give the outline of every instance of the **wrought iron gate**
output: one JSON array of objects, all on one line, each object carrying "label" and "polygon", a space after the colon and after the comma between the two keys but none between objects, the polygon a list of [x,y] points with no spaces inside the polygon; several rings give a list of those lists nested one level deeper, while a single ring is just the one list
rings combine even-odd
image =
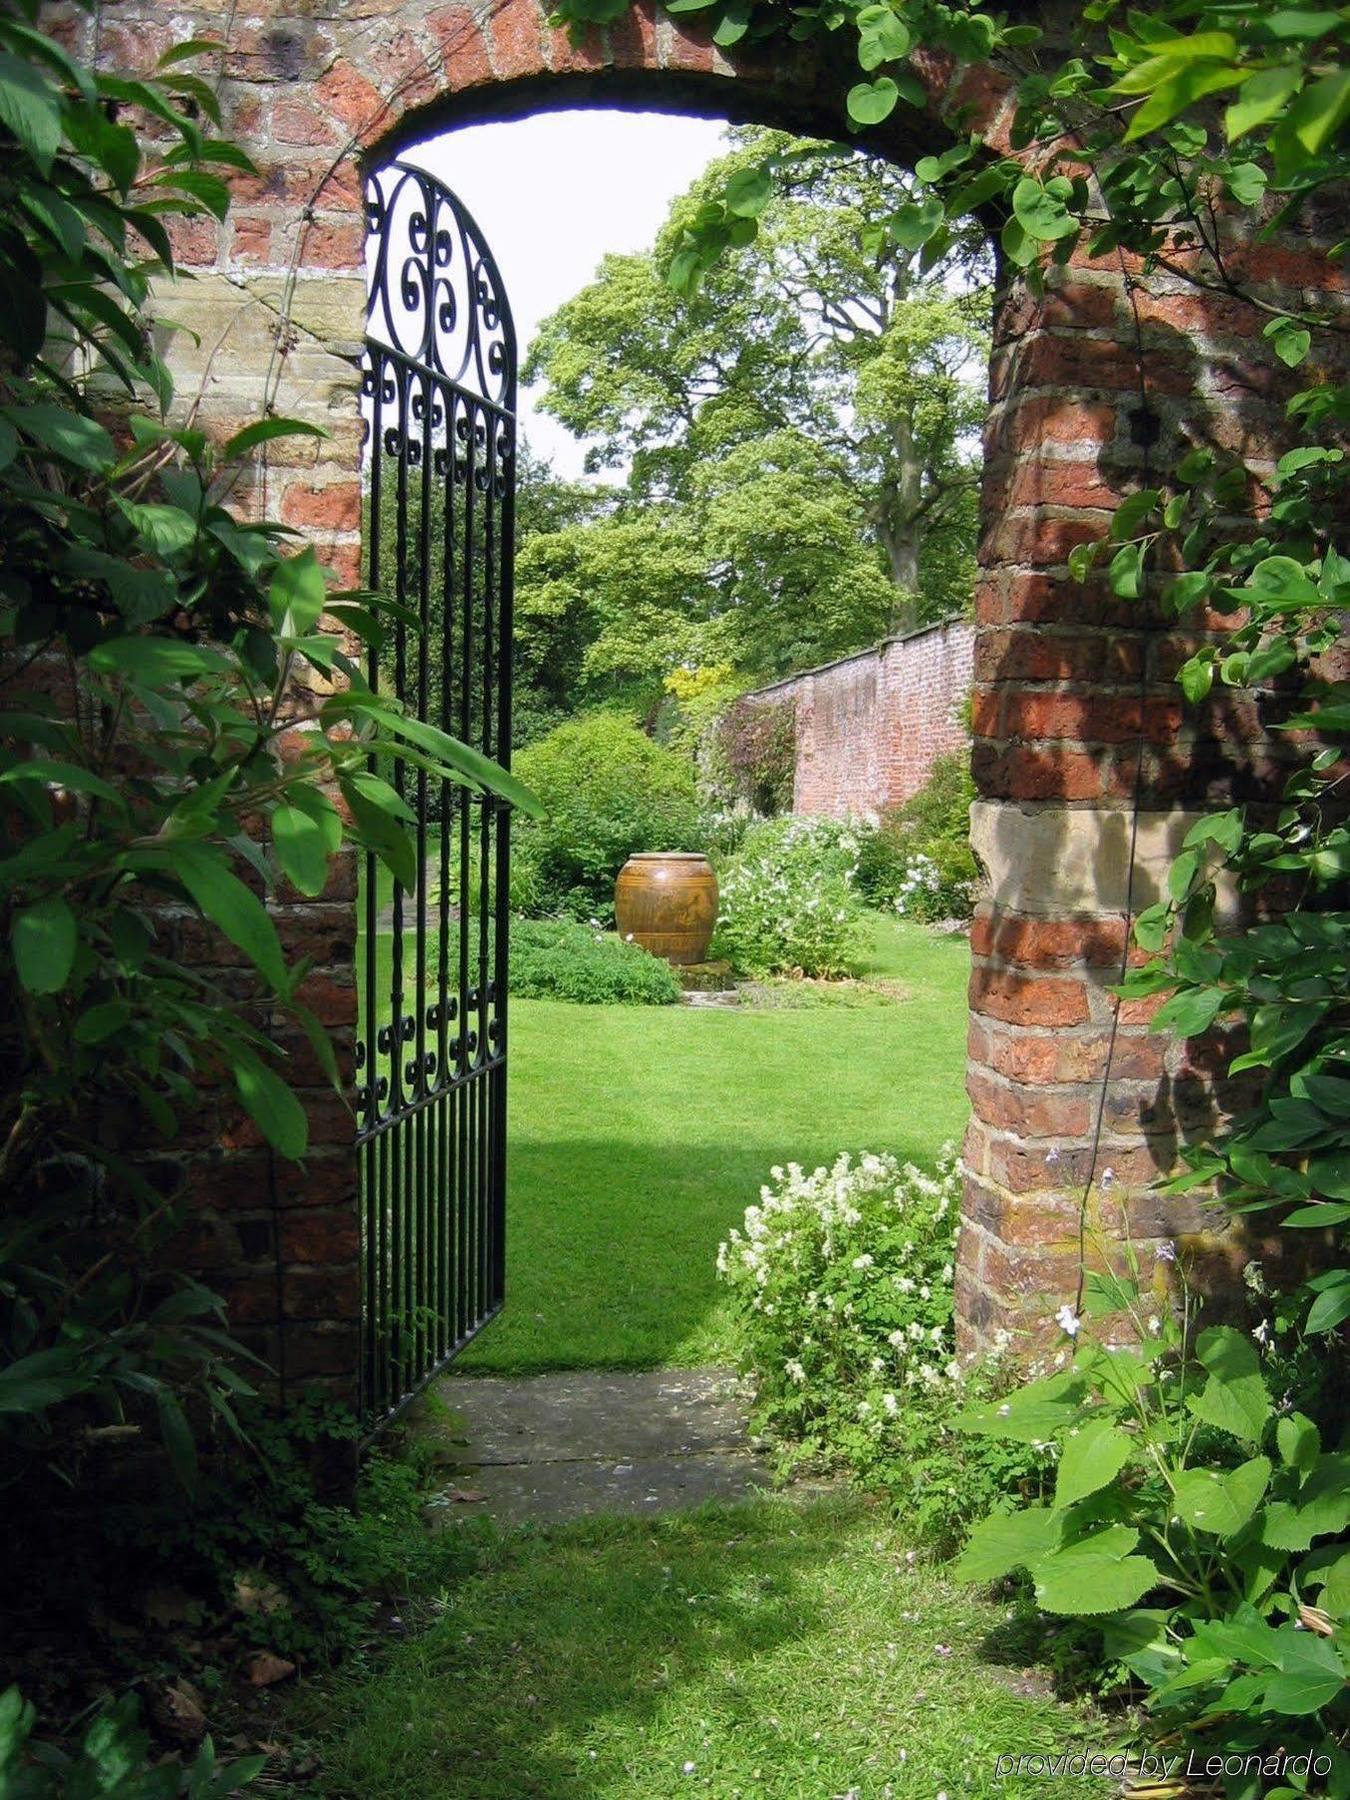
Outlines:
[{"label": "wrought iron gate", "polygon": [[[503,1299],[508,830],[506,805],[429,776],[414,752],[378,766],[416,819],[416,879],[392,884],[372,857],[365,868],[357,1065],[363,1281],[362,1415],[372,1428],[391,1417],[496,1314]],[[382,648],[367,659],[371,686],[395,691],[409,710],[505,763],[510,753],[510,655],[515,477],[517,353],[513,325],[498,270],[477,226],[454,195],[425,171],[395,162],[367,180],[369,308],[362,375],[367,438],[368,585],[398,606]]]}]

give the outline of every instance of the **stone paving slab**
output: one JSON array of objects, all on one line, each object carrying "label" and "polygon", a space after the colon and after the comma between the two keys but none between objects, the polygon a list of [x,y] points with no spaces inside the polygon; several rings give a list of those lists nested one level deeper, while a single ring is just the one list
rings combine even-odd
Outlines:
[{"label": "stone paving slab", "polygon": [[769,1464],[751,1445],[746,1434],[748,1391],[731,1369],[561,1373],[518,1378],[446,1376],[432,1387],[436,1403],[418,1408],[418,1429],[443,1443],[446,1466],[454,1473],[435,1509],[442,1521],[481,1512],[509,1525],[532,1520],[554,1522],[599,1513],[646,1515],[693,1507],[710,1500],[737,1501],[773,1484]]}]

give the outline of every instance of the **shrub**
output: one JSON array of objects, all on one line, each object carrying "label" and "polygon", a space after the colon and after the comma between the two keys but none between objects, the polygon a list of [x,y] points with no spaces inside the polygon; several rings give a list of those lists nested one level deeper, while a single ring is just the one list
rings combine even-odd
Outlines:
[{"label": "shrub", "polygon": [[565,911],[581,918],[612,918],[614,879],[632,852],[702,849],[703,830],[692,770],[685,758],[652,742],[634,723],[612,712],[596,712],[567,722],[522,752],[515,763],[518,775],[536,791],[547,815],[542,820],[523,823],[514,835],[518,851],[529,872],[537,912]]},{"label": "shrub", "polygon": [[148,1734],[142,1729],[139,1699],[132,1693],[99,1707],[73,1752],[32,1738],[36,1712],[15,1686],[0,1694],[0,1793],[25,1800],[57,1800],[76,1795],[92,1800],[104,1795],[110,1800],[220,1800],[250,1788],[267,1763],[267,1755],[255,1755],[230,1763],[219,1762],[209,1736],[188,1766],[173,1758],[163,1761],[152,1750]]},{"label": "shrub", "polygon": [[[1348,1766],[1350,1677],[1350,1454],[1302,1408],[1318,1388],[1301,1391],[1299,1356],[1273,1350],[1271,1341],[1299,1315],[1296,1300],[1248,1334],[1228,1324],[1196,1330],[1196,1298],[1182,1279],[1182,1318],[1175,1317],[1165,1278],[1178,1252],[1166,1244],[1148,1277],[1128,1245],[1122,1274],[1086,1274],[1082,1318],[1066,1303],[1055,1316],[1073,1347],[1073,1364],[966,1415],[966,1430],[1007,1442],[1055,1440],[1059,1447],[1057,1480],[1049,1504],[982,1521],[972,1534],[956,1573],[983,1582],[1025,1569],[1044,1613],[1100,1623],[1103,1659],[1144,1689],[1159,1739],[1188,1756],[1219,1751],[1239,1761],[1226,1775],[1248,1775],[1265,1755],[1327,1757],[1318,1775]],[[1320,1370],[1327,1390],[1340,1388],[1325,1359]],[[1255,1792],[1254,1783],[1229,1781],[1229,1794]]]},{"label": "shrub", "polygon": [[719,871],[720,903],[714,954],[726,958],[742,973],[755,976],[794,972],[813,977],[837,978],[852,972],[861,949],[861,910],[853,884],[860,834],[850,823],[789,818],[755,824],[746,834],[741,851]]},{"label": "shrub", "polygon": [[733,1291],[756,1393],[756,1425],[775,1441],[783,1462],[842,1468],[891,1494],[921,1535],[944,1551],[958,1546],[961,1521],[999,1501],[1006,1491],[1034,1487],[1040,1457],[1021,1446],[982,1446],[954,1430],[954,1420],[971,1396],[997,1393],[1007,1378],[999,1361],[964,1367],[954,1355],[953,1261],[960,1182],[955,1150],[947,1146],[932,1177],[887,1155],[840,1156],[831,1168],[773,1170],[771,1183],[719,1251],[718,1270]]},{"label": "shrub", "polygon": [[894,907],[902,915],[922,923],[949,918],[969,918],[973,912],[979,869],[969,844],[969,813],[976,793],[965,753],[938,757],[926,785],[900,807],[889,812],[874,831],[861,836],[858,876],[859,889],[876,904]]},{"label": "shrub", "polygon": [[577,921],[514,919],[511,930],[511,991],[515,996],[560,999],[586,1004],[623,1003],[661,1005],[678,1001],[682,989],[671,966],[636,945]]},{"label": "shrub", "polygon": [[770,816],[791,808],[794,795],[796,759],[796,705],[790,700],[767,700],[746,696],[735,701],[723,714],[715,726],[713,755],[731,798],[748,804],[761,813]]}]

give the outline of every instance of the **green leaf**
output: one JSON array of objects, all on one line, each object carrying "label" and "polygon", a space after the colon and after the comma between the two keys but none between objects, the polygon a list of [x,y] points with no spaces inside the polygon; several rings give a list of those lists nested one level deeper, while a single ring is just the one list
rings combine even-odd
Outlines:
[{"label": "green leaf", "polygon": [[1279,1419],[1277,1426],[1277,1445],[1283,1465],[1305,1476],[1316,1463],[1321,1451],[1320,1431],[1313,1421],[1301,1413],[1296,1412]]},{"label": "green leaf", "polygon": [[1350,71],[1341,70],[1324,76],[1305,89],[1291,109],[1276,135],[1276,154],[1277,174],[1283,179],[1282,163],[1288,164],[1290,140],[1294,140],[1308,157],[1319,155],[1332,141],[1350,117]]},{"label": "green leaf", "polygon": [[729,212],[741,218],[754,218],[760,215],[773,197],[774,186],[771,174],[765,166],[737,171],[728,180],[725,191],[725,202]]},{"label": "green leaf", "polygon": [[1007,1438],[1023,1442],[1046,1441],[1058,1436],[1081,1421],[1089,1388],[1086,1378],[1076,1370],[1067,1371],[1026,1383],[1002,1400],[966,1409],[954,1420],[955,1428],[964,1432]]},{"label": "green leaf", "polygon": [[1288,367],[1297,367],[1305,360],[1311,345],[1310,331],[1287,318],[1281,317],[1270,322],[1263,331],[1263,337],[1272,342],[1277,355]]},{"label": "green leaf", "polygon": [[1238,96],[1225,111],[1225,130],[1229,142],[1235,142],[1257,127],[1268,122],[1281,112],[1286,102],[1300,87],[1303,76],[1301,63],[1292,63],[1256,72],[1244,82]]},{"label": "green leaf", "polygon": [[226,665],[219,653],[205,646],[165,638],[130,636],[110,640],[93,648],[88,657],[90,667],[100,674],[121,676],[150,687],[191,680],[208,673],[221,671]]},{"label": "green leaf", "polygon": [[1055,1508],[1061,1510],[1110,1484],[1130,1459],[1134,1448],[1131,1439],[1115,1426],[1104,1420],[1091,1423],[1064,1438],[1055,1493]]},{"label": "green leaf", "polygon": [[888,228],[893,241],[900,247],[910,251],[918,250],[938,231],[944,222],[945,211],[941,201],[933,196],[920,203],[905,203],[891,217]]},{"label": "green leaf", "polygon": [[1186,37],[1167,37],[1148,43],[1150,54],[1147,59],[1136,65],[1112,85],[1110,92],[1126,95],[1145,94],[1154,91],[1161,81],[1176,73],[1185,62],[1202,60],[1231,62],[1238,56],[1238,42],[1231,34],[1222,32],[1199,32]]},{"label": "green leaf", "polygon": [[896,81],[890,77],[882,77],[872,82],[860,83],[849,90],[846,101],[849,117],[862,126],[875,125],[884,121],[894,110],[900,98],[900,90]]},{"label": "green leaf", "polygon": [[1075,545],[1070,549],[1067,560],[1068,569],[1072,578],[1081,583],[1088,579],[1094,564],[1098,548],[1097,544],[1089,542]]},{"label": "green leaf", "polygon": [[1341,1556],[1325,1570],[1325,1578],[1318,1603],[1335,1618],[1343,1618],[1350,1613],[1350,1551]]},{"label": "green leaf", "polygon": [[1340,1150],[1331,1153],[1314,1157],[1309,1165],[1308,1173],[1313,1190],[1332,1199],[1350,1200],[1350,1150]]},{"label": "green leaf", "polygon": [[1158,489],[1143,489],[1127,497],[1117,508],[1112,517],[1109,534],[1112,541],[1119,542],[1132,538],[1147,519],[1156,511],[1162,496]]},{"label": "green leaf", "polygon": [[375,712],[383,729],[416,745],[470,784],[499,794],[519,810],[532,817],[543,817],[543,808],[532,791],[498,763],[431,724],[388,709],[373,697],[349,694],[341,701],[348,710]]},{"label": "green leaf", "polygon": [[112,1000],[95,1005],[82,1014],[76,1024],[74,1034],[77,1042],[87,1045],[98,1044],[124,1030],[132,1018],[131,1006],[124,1000]]},{"label": "green leaf", "polygon": [[1159,1582],[1158,1570],[1148,1557],[1130,1554],[1138,1540],[1138,1532],[1128,1526],[1109,1526],[1043,1557],[1031,1570],[1039,1603],[1046,1611],[1075,1617],[1116,1612],[1133,1606]]},{"label": "green leaf", "polygon": [[863,8],[855,17],[859,35],[858,62],[863,69],[870,71],[884,63],[896,61],[905,56],[912,42],[911,33],[904,23],[889,6],[876,5]]},{"label": "green leaf", "polygon": [[321,893],[326,883],[328,870],[328,845],[324,829],[316,819],[296,805],[280,805],[272,812],[271,821],[274,847],[278,861],[287,877],[300,892],[312,897]]},{"label": "green leaf", "polygon": [[1188,1404],[1197,1417],[1246,1442],[1258,1443],[1272,1410],[1258,1355],[1249,1338],[1231,1327],[1212,1327],[1201,1333],[1195,1346],[1198,1359],[1210,1374],[1203,1391],[1190,1397]]},{"label": "green leaf", "polygon": [[197,1476],[197,1459],[195,1442],[185,1414],[177,1399],[167,1390],[161,1387],[156,1396],[161,1433],[172,1470],[187,1493],[194,1492]]},{"label": "green leaf", "polygon": [[1316,1712],[1336,1699],[1345,1689],[1347,1676],[1338,1651],[1332,1642],[1310,1632],[1296,1632],[1291,1625],[1277,1633],[1285,1642],[1281,1652],[1280,1670],[1266,1681],[1264,1700],[1268,1709],[1285,1715],[1304,1716]]},{"label": "green leaf", "polygon": [[1139,599],[1142,593],[1144,558],[1144,545],[1133,543],[1124,546],[1116,553],[1108,567],[1108,579],[1112,592],[1120,598]]},{"label": "green leaf", "polygon": [[150,549],[160,556],[171,557],[190,547],[198,535],[199,521],[179,507],[163,503],[137,503],[118,498],[117,504],[131,527]]},{"label": "green leaf", "polygon": [[111,436],[100,424],[69,408],[47,402],[24,407],[12,406],[3,409],[4,416],[23,436],[41,449],[79,468],[94,471],[107,467],[115,460],[115,448]]},{"label": "green leaf", "polygon": [[977,1582],[992,1581],[1018,1568],[1033,1565],[1054,1546],[1060,1532],[1057,1517],[1050,1509],[1032,1507],[1012,1514],[995,1513],[976,1525],[953,1571],[959,1580]]},{"label": "green leaf", "polygon": [[222,459],[229,461],[243,456],[262,444],[283,438],[301,436],[323,439],[329,435],[322,427],[292,418],[273,417],[258,421],[244,428],[227,440],[220,450]]},{"label": "green leaf", "polygon": [[307,1149],[307,1121],[304,1109],[284,1081],[251,1052],[237,1050],[233,1057],[233,1073],[241,1102],[271,1145],[290,1161],[302,1159]]},{"label": "green leaf", "polygon": [[1200,1035],[1209,1029],[1225,1004],[1225,991],[1216,987],[1182,989],[1163,1005],[1151,1022],[1150,1029],[1157,1033],[1168,1032],[1187,1038]]},{"label": "green leaf", "polygon": [[78,936],[75,915],[65,900],[58,896],[47,899],[16,913],[11,928],[11,946],[19,979],[23,987],[32,993],[45,994],[57,992],[65,986],[73,966]]},{"label": "green leaf", "polygon": [[1223,1538],[1234,1536],[1249,1521],[1265,1493],[1271,1475],[1271,1464],[1265,1456],[1258,1456],[1229,1472],[1197,1467],[1184,1471],[1176,1480],[1173,1507],[1182,1520],[1199,1530]]},{"label": "green leaf", "polygon": [[0,1414],[33,1413],[39,1412],[87,1388],[92,1380],[90,1373],[79,1366],[79,1350],[73,1345],[59,1345],[19,1358],[0,1369]]},{"label": "green leaf", "polygon": [[0,122],[29,154],[44,175],[49,172],[61,142],[61,116],[58,97],[54,90],[28,63],[9,53],[0,53]]},{"label": "green leaf", "polygon": [[1123,141],[1129,143],[1167,124],[1197,102],[1210,94],[1243,81],[1243,71],[1235,67],[1217,67],[1203,62],[1184,64],[1172,75],[1160,83],[1132,116]]},{"label": "green leaf", "polygon": [[1333,1330],[1350,1316],[1350,1270],[1335,1271],[1335,1279],[1318,1292],[1305,1321],[1304,1331],[1314,1336]]},{"label": "green leaf", "polygon": [[293,638],[304,637],[311,631],[322,613],[327,590],[325,578],[313,546],[307,546],[301,553],[280,563],[273,574],[269,592],[269,607],[276,628],[281,635]]},{"label": "green leaf", "polygon": [[283,993],[289,988],[286,967],[275,925],[261,901],[229,870],[221,853],[197,844],[176,844],[166,859],[167,869],[178,878],[202,914],[246,954],[274,989]]},{"label": "green leaf", "polygon": [[71,791],[94,795],[120,807],[124,805],[121,794],[107,781],[82,767],[54,759],[35,758],[13,766],[0,775],[0,783],[13,783],[39,782]]},{"label": "green leaf", "polygon": [[1211,653],[1193,656],[1180,669],[1178,679],[1185,697],[1192,705],[1201,703],[1212,690],[1216,668]]},{"label": "green leaf", "polygon": [[1024,176],[1013,190],[1012,200],[1014,215],[1025,232],[1035,240],[1053,241],[1070,236],[1079,229],[1079,221],[1068,212],[1066,203],[1073,195],[1072,185],[1065,177],[1056,177],[1044,184],[1033,177]]}]

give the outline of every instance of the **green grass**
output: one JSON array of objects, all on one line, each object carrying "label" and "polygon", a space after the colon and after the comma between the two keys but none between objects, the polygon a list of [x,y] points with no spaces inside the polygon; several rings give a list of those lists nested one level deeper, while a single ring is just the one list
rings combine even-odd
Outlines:
[{"label": "green grass", "polygon": [[771,1166],[796,1161],[811,1168],[847,1150],[883,1150],[929,1164],[945,1140],[960,1138],[968,1112],[963,1083],[968,948],[962,938],[936,938],[918,926],[876,918],[869,973],[903,987],[898,1004],[842,1007],[706,1009],[576,1005],[518,1000],[511,1011],[507,1285],[506,1311],[456,1365],[464,1371],[522,1372],[567,1367],[692,1366],[735,1358],[738,1345],[714,1274],[717,1245],[755,1197]]},{"label": "green grass", "polygon": [[[310,1698],[321,1714],[321,1795],[384,1800],[661,1800],[698,1794],[761,1800],[883,1800],[1045,1798],[1046,1777],[995,1780],[999,1752],[1059,1753],[1089,1740],[1086,1714],[1011,1689],[1011,1672],[991,1666],[992,1645],[1005,1617],[921,1561],[910,1564],[896,1528],[858,1501],[823,1501],[805,1509],[767,1498],[752,1504],[643,1521],[591,1520],[545,1533],[518,1533],[484,1543],[476,1568],[452,1585],[434,1625],[395,1649],[384,1666]],[[1106,1789],[1060,1778],[1053,1791],[1067,1800]]]}]

